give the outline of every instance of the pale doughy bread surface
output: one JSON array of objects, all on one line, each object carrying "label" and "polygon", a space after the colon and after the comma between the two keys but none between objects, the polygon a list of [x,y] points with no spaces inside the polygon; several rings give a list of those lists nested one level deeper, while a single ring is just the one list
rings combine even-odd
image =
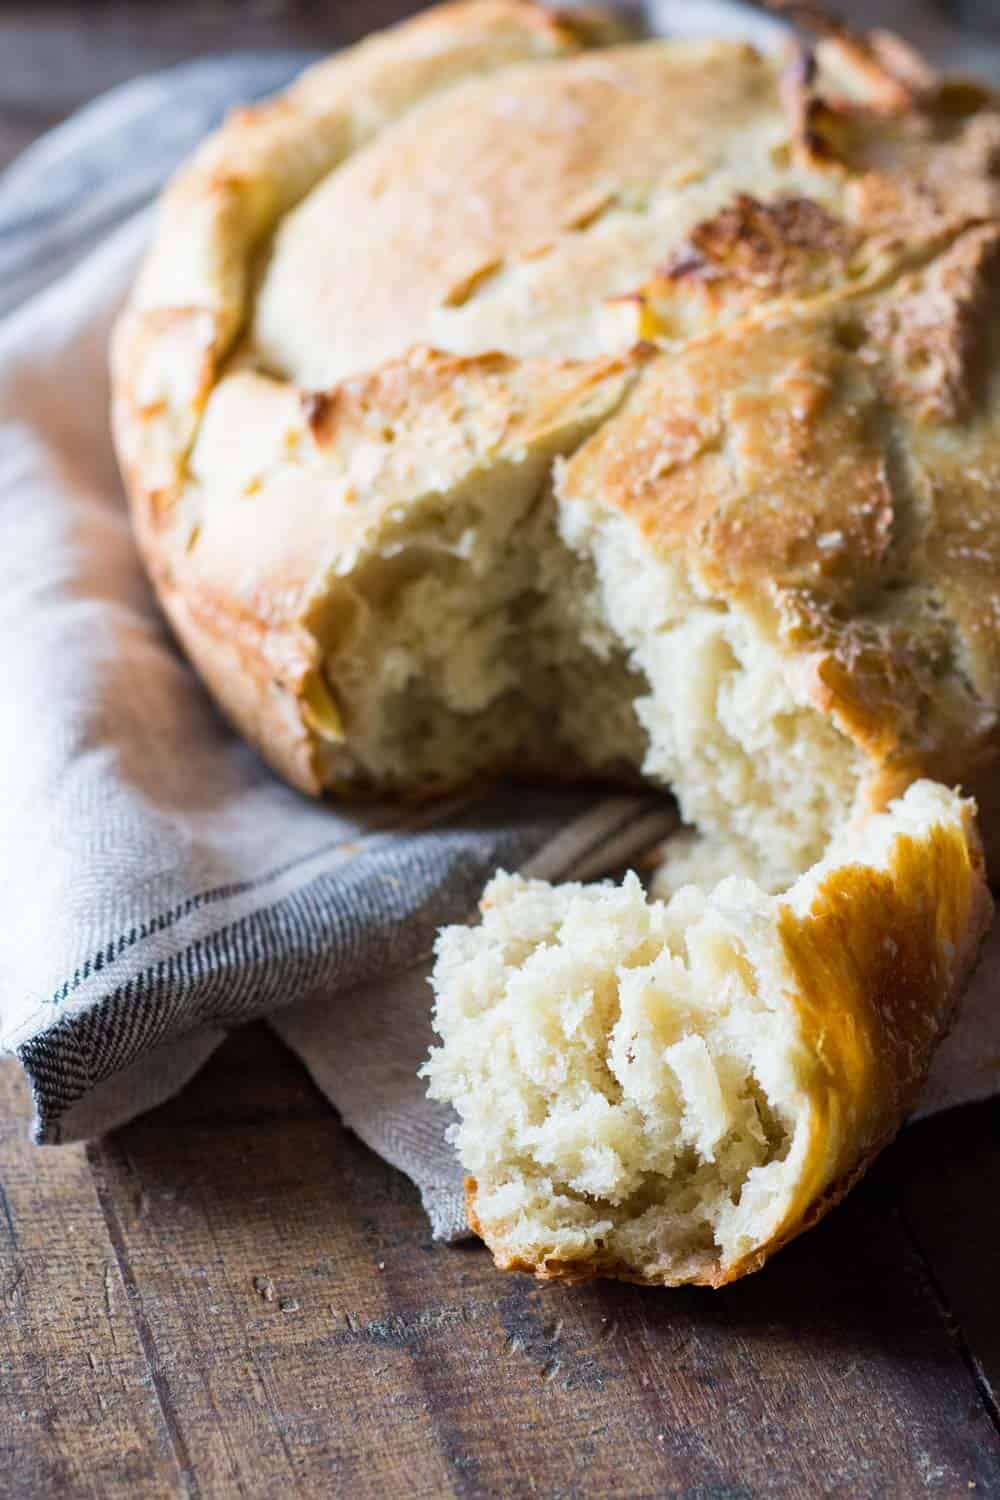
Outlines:
[{"label": "pale doughy bread surface", "polygon": [[897,1129],[913,1103],[991,917],[971,805],[935,783],[919,782],[860,833],[846,835],[783,896],[767,895],[746,878],[729,878],[710,891],[685,886],[667,903],[648,900],[634,874],[623,885],[559,886],[500,873],[485,890],[480,926],[445,928],[437,944],[435,1026],[442,1039],[425,1068],[432,1095],[458,1110],[454,1141],[469,1176],[469,1216],[501,1267],[569,1281],[600,1274],[660,1284],[722,1283],[754,1269],[840,1197]]}]

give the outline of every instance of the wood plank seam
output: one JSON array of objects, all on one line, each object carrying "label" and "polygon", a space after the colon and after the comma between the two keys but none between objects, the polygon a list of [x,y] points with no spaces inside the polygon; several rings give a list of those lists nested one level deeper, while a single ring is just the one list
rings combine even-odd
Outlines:
[{"label": "wood plank seam", "polygon": [[106,1140],[98,1147],[90,1142],[86,1147],[86,1156],[97,1198],[115,1257],[151,1382],[185,1491],[190,1500],[201,1500],[193,1462],[184,1437],[170,1391],[160,1372],[156,1344],[143,1310],[141,1293],[126,1248],[124,1236],[111,1190],[98,1149],[109,1152],[118,1151],[111,1141]]},{"label": "wood plank seam", "polygon": [[996,1432],[1000,1437],[1000,1406],[989,1379],[974,1351],[963,1326],[953,1311],[943,1286],[936,1274],[919,1237],[909,1222],[902,1206],[896,1205],[896,1213],[903,1232],[911,1247],[921,1268],[930,1299],[937,1311],[948,1335],[972,1380],[979,1400]]}]

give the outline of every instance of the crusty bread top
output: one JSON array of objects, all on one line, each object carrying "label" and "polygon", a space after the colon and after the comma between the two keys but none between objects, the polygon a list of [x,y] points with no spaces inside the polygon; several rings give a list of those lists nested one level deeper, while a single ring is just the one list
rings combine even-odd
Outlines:
[{"label": "crusty bread top", "polygon": [[[738,43],[661,41],[615,46],[607,23],[506,0],[444,6],[313,69],[276,100],[236,113],[183,170],[166,195],[153,248],[114,341],[115,429],[143,550],[169,613],[219,695],[294,781],[318,790],[306,699],[318,651],[311,625],[330,571],[344,570],[372,512],[357,506],[357,476],[367,471],[379,514],[426,496],[432,451],[469,391],[459,424],[475,463],[492,464],[528,408],[560,400],[563,429],[593,413],[595,380],[610,417],[634,380],[632,397],[571,463],[560,493],[634,514],[657,546],[682,551],[712,586],[757,612],[811,675],[811,691],[880,762],[893,762],[885,793],[914,772],[957,776],[993,753],[1000,688],[996,351],[987,335],[998,277],[994,248],[1000,207],[1000,112],[975,88],[939,83],[899,43],[828,39],[814,61],[765,58]],[[497,349],[509,358],[501,373],[482,364]],[[437,476],[446,492],[455,453]]]},{"label": "crusty bread top", "polygon": [[635,273],[652,268],[704,202],[718,201],[721,177],[736,174],[765,186],[783,176],[768,160],[783,125],[774,112],[775,70],[749,48],[715,44],[646,43],[554,61],[528,63],[464,83],[415,110],[324,182],[281,226],[263,273],[251,334],[264,359],[301,384],[327,384],[422,342],[469,352],[495,344],[519,355],[562,353],[586,356],[627,345],[635,336],[635,311],[606,301],[631,290]]},{"label": "crusty bread top", "polygon": [[289,90],[262,104],[236,110],[178,174],[164,195],[157,232],[116,338],[113,354],[119,444],[127,474],[143,493],[164,500],[176,492],[209,393],[251,311],[253,262],[280,221],[322,180],[399,118],[465,77],[487,75],[522,60],[558,56],[579,49],[592,34],[585,18],[572,22],[516,0],[487,0],[483,3],[444,5],[394,31],[376,37],[307,71]]},{"label": "crusty bread top", "polygon": [[[697,307],[699,283],[742,280],[753,304],[809,288],[808,261],[817,261],[816,278],[839,286],[869,267],[886,268],[963,223],[997,211],[983,168],[1000,130],[970,140],[908,139],[894,117],[873,119],[844,142],[844,158],[818,159],[794,141],[779,66],[748,47],[730,42],[647,42],[516,66],[465,81],[413,110],[322,182],[280,225],[262,270],[249,333],[264,365],[308,387],[325,386],[423,343],[469,353],[496,346],[517,354],[592,355],[625,348],[641,331],[643,280],[674,282]],[[885,161],[886,181],[861,181],[875,153]]]},{"label": "crusty bread top", "polygon": [[1000,284],[1000,227],[968,228],[926,265],[900,273],[889,288],[850,298],[819,296],[807,305],[761,309],[752,329],[746,316],[651,363],[622,408],[571,459],[560,480],[560,494],[599,509],[626,510],[657,549],[682,552],[712,593],[756,612],[764,630],[801,657],[809,691],[878,762],[892,765],[893,784],[877,789],[877,801],[900,788],[916,769],[944,780],[959,779],[995,748],[996,708],[1000,700],[1000,349],[995,330]]}]

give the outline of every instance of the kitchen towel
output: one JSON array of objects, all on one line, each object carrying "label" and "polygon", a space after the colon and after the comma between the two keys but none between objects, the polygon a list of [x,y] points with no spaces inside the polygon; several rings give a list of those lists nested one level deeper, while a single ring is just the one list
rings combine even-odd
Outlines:
[{"label": "kitchen towel", "polygon": [[[20,1059],[32,1086],[38,1142],[56,1144],[107,1131],[179,1089],[234,1025],[266,1015],[359,1136],[418,1183],[437,1235],[454,1238],[465,1231],[458,1169],[444,1140],[447,1112],[427,1101],[415,1072],[430,1042],[427,958],[437,925],[470,917],[481,887],[498,864],[559,878],[589,878],[618,868],[666,835],[676,819],[664,797],[519,786],[456,797],[442,807],[345,809],[315,804],[282,784],[222,721],[170,639],[137,563],[108,433],[106,353],[109,330],[148,236],[151,200],[172,168],[232,104],[281,87],[307,59],[289,54],[203,60],[118,88],[43,138],[0,177],[0,892],[0,1045]],[[1000,939],[987,955],[957,1031],[940,1053],[926,1106],[938,1109],[1000,1087],[1000,1026],[993,1001],[1000,979]],[[646,13],[655,29],[747,30],[767,46],[778,23],[723,0],[662,2]],[[966,41],[934,24],[933,46],[961,50]]]}]

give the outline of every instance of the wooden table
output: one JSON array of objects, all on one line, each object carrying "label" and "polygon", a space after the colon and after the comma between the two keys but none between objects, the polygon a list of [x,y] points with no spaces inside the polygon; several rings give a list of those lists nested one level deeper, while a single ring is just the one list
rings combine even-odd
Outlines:
[{"label": "wooden table", "polygon": [[[297,1063],[262,1026],[235,1035],[180,1097],[101,1143],[41,1152],[26,1142],[29,1101],[16,1066],[0,1065],[0,1495],[5,1497],[314,1496],[683,1496],[687,1500],[1000,1496],[1000,1101],[911,1128],[844,1207],[760,1274],[723,1292],[660,1293],[607,1284],[567,1291],[496,1273],[482,1249],[434,1246],[413,1188],[348,1134]],[[92,4],[0,8],[0,150],[5,156],[82,99],[120,78],[193,52],[235,45],[339,43],[401,9],[387,4]]]}]

